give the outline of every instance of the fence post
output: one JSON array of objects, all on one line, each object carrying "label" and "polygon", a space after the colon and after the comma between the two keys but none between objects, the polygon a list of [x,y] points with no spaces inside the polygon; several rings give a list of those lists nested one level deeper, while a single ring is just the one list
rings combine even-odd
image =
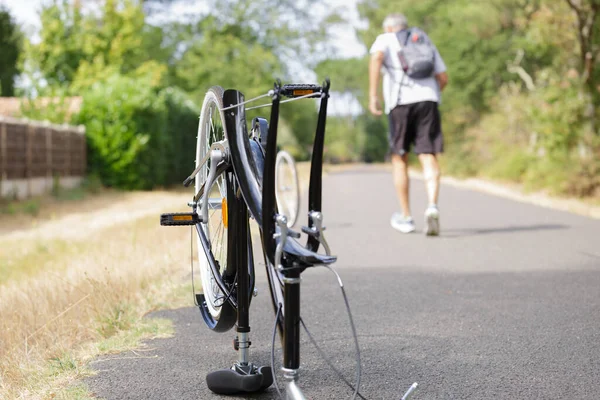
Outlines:
[{"label": "fence post", "polygon": [[73,174],[73,161],[72,152],[73,148],[72,143],[73,131],[69,129],[67,137],[67,145],[68,153],[67,151],[68,156],[67,161],[67,176],[71,177]]},{"label": "fence post", "polygon": [[7,152],[6,151],[6,124],[3,118],[0,117],[0,199],[3,195],[3,185],[5,182],[7,177],[6,172],[6,163],[7,165],[6,156]]},{"label": "fence post", "polygon": [[87,172],[87,141],[85,128],[83,125],[79,125],[77,129],[79,134],[81,135],[80,142],[81,146],[80,171],[82,178],[85,179]]},{"label": "fence post", "polygon": [[50,123],[46,121],[44,124],[45,139],[46,153],[46,180],[47,178],[46,187],[46,191],[48,187],[52,188],[53,182],[53,173],[52,150],[52,132],[50,128]]},{"label": "fence post", "polygon": [[28,121],[26,132],[26,167],[27,191],[27,197],[32,197],[32,181],[31,183],[32,175],[32,158],[33,136],[33,127],[30,121]]}]

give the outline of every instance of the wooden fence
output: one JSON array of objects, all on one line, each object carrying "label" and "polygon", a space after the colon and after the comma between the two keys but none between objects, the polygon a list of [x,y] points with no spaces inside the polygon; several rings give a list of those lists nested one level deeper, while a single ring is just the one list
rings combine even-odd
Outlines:
[{"label": "wooden fence", "polygon": [[52,189],[57,182],[64,187],[71,187],[79,183],[86,173],[86,141],[83,127],[50,124],[50,123],[4,117],[0,117],[0,197],[6,197],[23,198],[42,194]]}]

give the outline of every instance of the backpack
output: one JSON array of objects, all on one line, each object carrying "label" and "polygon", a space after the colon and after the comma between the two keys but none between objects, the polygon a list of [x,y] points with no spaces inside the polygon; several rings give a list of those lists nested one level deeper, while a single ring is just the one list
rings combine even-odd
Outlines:
[{"label": "backpack", "polygon": [[421,79],[430,77],[433,73],[435,64],[435,51],[433,45],[425,33],[418,28],[414,27],[407,30],[399,31],[396,36],[400,43],[402,49],[397,53],[403,70],[405,74],[414,79]]}]

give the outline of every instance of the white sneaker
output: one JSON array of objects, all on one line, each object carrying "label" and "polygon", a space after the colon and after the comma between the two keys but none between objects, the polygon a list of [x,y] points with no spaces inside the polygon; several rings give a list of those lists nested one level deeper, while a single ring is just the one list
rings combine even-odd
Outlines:
[{"label": "white sneaker", "polygon": [[428,236],[438,236],[440,231],[439,212],[437,206],[429,206],[425,212],[425,234]]},{"label": "white sneaker", "polygon": [[390,222],[391,226],[395,229],[403,233],[409,233],[415,231],[415,226],[412,217],[404,217],[401,213],[395,212],[392,216]]}]

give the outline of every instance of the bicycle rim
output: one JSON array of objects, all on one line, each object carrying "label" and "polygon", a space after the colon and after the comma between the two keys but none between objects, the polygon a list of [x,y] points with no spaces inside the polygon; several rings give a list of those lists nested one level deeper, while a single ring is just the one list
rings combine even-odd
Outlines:
[{"label": "bicycle rim", "polygon": [[[209,219],[207,223],[201,223],[201,227],[208,240],[211,252],[218,267],[220,275],[225,281],[233,279],[234,271],[227,271],[227,262],[229,250],[228,241],[228,221],[229,217],[228,198],[232,192],[232,182],[227,179],[226,172],[217,177],[214,185],[210,191],[204,195],[209,195]],[[212,87],[206,94],[202,108],[198,131],[196,151],[196,166],[205,156],[214,142],[222,140],[226,138],[224,119],[221,111],[222,103],[223,89],[219,87]],[[219,288],[208,262],[210,255],[206,254],[199,238],[198,239],[198,256],[201,279],[206,309],[216,324],[211,328],[227,329],[233,326],[235,313],[231,305],[225,301],[226,297]],[[195,192],[197,192],[206,180],[211,166],[209,160],[195,177]]]},{"label": "bicycle rim", "polygon": [[299,209],[299,201],[300,193],[296,166],[292,156],[287,151],[280,151],[277,155],[275,167],[276,168],[275,181],[275,192],[278,211],[287,217],[288,221],[288,227],[294,226],[297,220]]}]

